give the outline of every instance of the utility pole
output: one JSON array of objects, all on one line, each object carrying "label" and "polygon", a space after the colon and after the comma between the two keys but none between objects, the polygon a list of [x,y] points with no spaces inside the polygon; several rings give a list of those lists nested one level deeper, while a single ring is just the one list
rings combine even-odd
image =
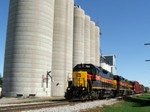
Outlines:
[{"label": "utility pole", "polygon": [[145,60],[145,62],[149,62],[150,60]]},{"label": "utility pole", "polygon": [[0,87],[2,87],[2,77],[0,72]]},{"label": "utility pole", "polygon": [[150,45],[150,43],[146,43],[143,45]]},{"label": "utility pole", "polygon": [[[150,43],[146,43],[143,45],[150,45]],[[145,60],[145,62],[150,62],[150,60]]]},{"label": "utility pole", "polygon": [[[146,43],[143,45],[150,45],[150,43]],[[150,62],[150,60],[145,60],[145,62]],[[149,93],[150,91],[150,86],[149,88]]]}]

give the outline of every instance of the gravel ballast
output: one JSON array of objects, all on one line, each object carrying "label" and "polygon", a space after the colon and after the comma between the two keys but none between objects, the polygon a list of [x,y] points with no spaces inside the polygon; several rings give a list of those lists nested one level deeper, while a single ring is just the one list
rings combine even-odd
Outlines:
[{"label": "gravel ballast", "polygon": [[111,105],[118,102],[118,100],[116,99],[111,99],[107,100],[108,99],[104,100],[99,100],[91,102],[86,102],[80,103],[73,105],[69,105],[54,107],[41,109],[35,110],[22,111],[25,112],[79,112],[81,110],[89,109],[97,107],[103,107],[105,105]]}]

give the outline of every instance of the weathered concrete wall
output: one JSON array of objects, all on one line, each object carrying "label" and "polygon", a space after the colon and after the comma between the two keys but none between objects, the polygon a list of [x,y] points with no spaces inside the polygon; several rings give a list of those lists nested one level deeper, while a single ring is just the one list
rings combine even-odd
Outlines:
[{"label": "weathered concrete wall", "polygon": [[47,71],[51,71],[52,46],[53,28],[54,3],[54,0],[10,0],[10,7],[8,23],[7,39],[6,44],[5,62],[4,69],[3,92],[4,96],[15,96],[20,95],[27,96],[31,95],[42,96],[50,96],[51,94],[51,83],[49,82],[47,88],[45,79],[46,77]]},{"label": "weathered concrete wall", "polygon": [[67,74],[72,73],[72,56],[73,44],[72,46],[73,40],[73,12],[74,0],[55,0],[54,17],[54,26],[53,43],[53,48],[52,65],[52,76],[54,80],[54,81],[52,84],[52,96],[64,96],[65,91],[67,87]]},{"label": "weathered concrete wall", "polygon": [[86,15],[85,18],[84,32],[84,63],[90,63],[90,17]]},{"label": "weathered concrete wall", "polygon": [[85,15],[84,10],[79,7],[75,7],[74,10],[74,30],[73,45],[73,67],[80,63],[84,63],[84,31]]},{"label": "weathered concrete wall", "polygon": [[97,25],[95,28],[95,64],[98,66],[100,66],[100,29]]},{"label": "weathered concrete wall", "polygon": [[90,60],[91,64],[94,64],[95,66],[95,22],[91,21],[90,26]]}]

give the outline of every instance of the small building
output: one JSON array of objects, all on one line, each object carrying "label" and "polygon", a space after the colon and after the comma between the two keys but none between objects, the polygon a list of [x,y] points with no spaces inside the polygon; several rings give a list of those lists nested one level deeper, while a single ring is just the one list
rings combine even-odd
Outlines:
[{"label": "small building", "polygon": [[105,56],[101,56],[100,65],[100,66],[113,74],[116,74],[117,69],[116,66],[116,56],[114,55],[103,55]]}]

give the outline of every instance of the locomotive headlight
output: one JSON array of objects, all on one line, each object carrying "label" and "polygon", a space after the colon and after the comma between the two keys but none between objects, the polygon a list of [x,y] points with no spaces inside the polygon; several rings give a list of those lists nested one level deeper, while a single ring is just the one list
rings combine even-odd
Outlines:
[{"label": "locomotive headlight", "polygon": [[67,90],[70,90],[70,88],[67,88]]},{"label": "locomotive headlight", "polygon": [[85,88],[82,88],[82,90],[85,90]]}]

